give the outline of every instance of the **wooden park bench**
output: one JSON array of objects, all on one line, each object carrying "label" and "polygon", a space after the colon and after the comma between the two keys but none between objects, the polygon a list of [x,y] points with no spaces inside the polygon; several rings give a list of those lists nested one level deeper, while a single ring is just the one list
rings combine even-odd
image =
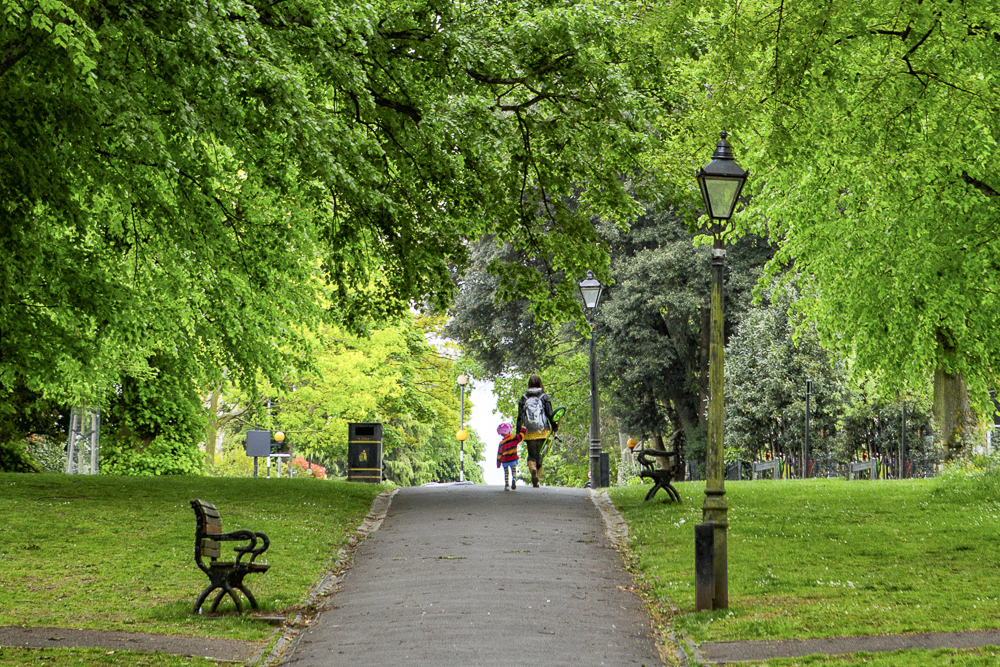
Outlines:
[{"label": "wooden park bench", "polygon": [[777,480],[779,476],[779,472],[782,464],[782,459],[777,458],[770,460],[753,462],[752,466],[753,480],[757,480],[759,478],[760,474],[769,470],[771,471],[772,479]]},{"label": "wooden park bench", "polygon": [[[636,459],[642,467],[639,477],[651,479],[655,484],[646,495],[645,501],[651,500],[660,489],[666,490],[672,501],[682,503],[679,493],[671,484],[681,466],[678,449],[674,441],[674,448],[670,451],[645,448],[645,444],[634,451]],[[657,459],[662,463],[661,467],[656,467]],[[673,465],[665,463],[673,459]]]},{"label": "wooden park bench", "polygon": [[[256,600],[242,581],[247,574],[267,572],[270,565],[254,563],[255,558],[266,551],[270,541],[264,533],[241,530],[223,533],[221,516],[214,504],[193,498],[190,502],[196,514],[195,560],[197,565],[209,578],[210,584],[199,596],[194,607],[194,613],[200,613],[203,604],[212,591],[219,591],[210,608],[210,613],[214,613],[224,595],[228,594],[233,600],[238,612],[242,614],[242,607],[235,591],[240,590],[249,601],[253,610],[259,610]],[[221,542],[250,542],[244,546],[237,546],[233,550],[236,554],[235,560],[221,560]],[[249,559],[243,559],[249,553]]]},{"label": "wooden park bench", "polygon": [[855,462],[849,462],[849,479],[852,480],[857,478],[859,472],[867,470],[869,473],[869,479],[874,480],[877,478],[876,473],[878,459],[871,459],[867,461]]}]

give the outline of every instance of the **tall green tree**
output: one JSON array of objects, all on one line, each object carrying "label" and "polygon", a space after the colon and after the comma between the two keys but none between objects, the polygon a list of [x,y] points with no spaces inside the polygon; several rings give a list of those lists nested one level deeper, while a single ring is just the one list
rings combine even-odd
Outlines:
[{"label": "tall green tree", "polygon": [[[694,245],[694,236],[674,211],[649,210],[625,234],[612,227],[604,230],[611,246],[613,284],[609,288],[598,317],[602,379],[613,387],[615,399],[610,407],[622,430],[633,434],[664,437],[674,432],[683,432],[692,453],[704,451],[706,409],[708,400],[709,248]],[[730,249],[724,279],[726,340],[750,307],[753,288],[773,250],[764,240],[749,235]]]},{"label": "tall green tree", "polygon": [[688,91],[683,113],[665,113],[661,120],[670,147],[660,158],[663,172],[681,175],[686,168],[706,160],[712,137],[723,126],[732,131],[737,159],[751,171],[746,210],[734,219],[734,233],[747,229],[768,233],[781,247],[773,268],[789,265],[806,281],[799,306],[816,326],[824,346],[840,351],[859,372],[877,374],[884,391],[918,389],[932,375],[935,379],[936,422],[949,452],[961,449],[971,427],[966,384],[972,389],[973,403],[990,412],[987,387],[997,385],[1000,342],[994,334],[1000,313],[994,288],[1000,250],[995,229],[1000,219],[1000,184],[996,178],[1000,108],[1000,60],[995,56],[1000,30],[996,2],[967,3],[938,0],[897,3],[756,0],[737,4],[679,2],[654,8],[658,37],[685,31],[681,42],[660,41],[659,53]]},{"label": "tall green tree", "polygon": [[767,302],[747,313],[728,345],[725,353],[726,367],[725,438],[728,458],[745,461],[762,460],[766,452],[775,457],[799,456],[804,445],[806,382],[811,379],[810,424],[810,449],[827,456],[833,451],[839,424],[849,402],[850,392],[845,364],[820,346],[814,328],[803,328],[796,337],[798,316],[792,311],[793,293],[789,291],[769,292]]},{"label": "tall green tree", "polygon": [[[326,466],[329,474],[345,474],[348,449],[348,425],[353,422],[378,422],[383,424],[383,449],[387,477],[402,485],[459,480],[459,444],[455,436],[459,428],[459,398],[455,379],[458,374],[451,351],[440,349],[427,339],[438,327],[438,318],[415,317],[407,312],[393,325],[371,330],[367,335],[356,335],[334,326],[322,327],[315,343],[315,360],[311,369],[289,375],[279,386],[261,389],[268,398],[267,428],[284,431],[296,454]],[[482,482],[482,471],[475,463],[481,458],[482,444],[472,438],[465,446],[467,458],[466,478]]]},{"label": "tall green tree", "polygon": [[169,474],[201,474],[205,464],[204,456],[198,445],[205,432],[206,420],[200,396],[194,379],[198,372],[190,367],[191,359],[185,355],[160,353],[148,360],[149,371],[141,374],[125,376],[109,401],[108,409],[102,414],[101,435],[101,470],[106,473],[150,476]]},{"label": "tall green tree", "polygon": [[811,379],[810,414],[810,458],[815,462],[814,475],[843,474],[847,461],[856,461],[865,456],[898,463],[901,441],[903,402],[907,407],[907,459],[912,463],[908,475],[932,469],[936,460],[929,442],[929,391],[913,396],[894,397],[879,389],[873,380],[860,384],[850,377],[844,360],[821,346],[814,326],[801,326],[802,315],[792,307],[798,295],[791,285],[783,289],[767,291],[764,304],[749,311],[739,324],[726,349],[725,445],[727,459],[744,461],[763,460],[767,453],[776,458],[797,459],[804,451],[806,411],[806,382]]}]

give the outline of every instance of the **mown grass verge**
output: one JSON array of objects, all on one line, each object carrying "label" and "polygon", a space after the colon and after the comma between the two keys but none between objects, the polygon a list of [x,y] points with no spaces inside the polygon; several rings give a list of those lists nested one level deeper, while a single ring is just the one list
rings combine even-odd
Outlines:
[{"label": "mown grass verge", "polygon": [[669,505],[662,498],[643,504],[644,486],[612,488],[611,496],[627,521],[636,565],[656,600],[669,610],[668,598],[679,610],[672,624],[697,642],[712,641],[780,639],[992,629],[1000,627],[1000,592],[996,586],[1000,572],[1000,503],[995,497],[946,479],[883,482],[830,480],[731,482],[726,484],[729,508],[728,555],[730,608],[722,611],[694,613],[694,526],[701,521],[704,482],[678,484],[685,504]]},{"label": "mown grass verge", "polygon": [[[106,476],[0,474],[0,625],[46,626],[129,631],[253,640],[264,639],[271,627],[249,615],[224,614],[213,618],[191,614],[194,601],[209,581],[193,562],[195,521],[189,500],[197,497],[217,504],[226,530],[247,529],[267,533],[272,544],[262,559],[273,566],[267,573],[246,578],[263,611],[282,612],[294,610],[361,522],[382,486],[310,479],[261,479],[182,477],[137,478]],[[219,611],[235,612],[232,603],[224,600]]]},{"label": "mown grass verge", "polygon": [[765,662],[750,662],[738,663],[742,667],[951,667],[995,667],[1000,659],[1000,648],[992,645],[980,648],[959,650],[948,649],[926,650],[903,650],[884,653],[873,653],[861,652],[845,656],[811,656],[800,658],[773,659]]},{"label": "mown grass verge", "polygon": [[187,656],[178,656],[159,653],[145,653],[126,651],[110,651],[103,649],[28,649],[0,647],[0,663],[6,667],[38,667],[42,665],[49,667],[107,667],[127,665],[137,667],[216,667],[232,664],[209,659]]}]

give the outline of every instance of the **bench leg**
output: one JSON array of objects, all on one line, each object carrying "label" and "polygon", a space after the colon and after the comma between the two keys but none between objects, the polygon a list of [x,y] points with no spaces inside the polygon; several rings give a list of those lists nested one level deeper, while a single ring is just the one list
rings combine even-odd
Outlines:
[{"label": "bench leg", "polygon": [[228,582],[226,582],[220,587],[222,588],[216,597],[210,609],[210,613],[215,613],[217,608],[223,597],[227,594],[231,597],[235,604],[238,613],[242,614],[242,606],[235,592]]},{"label": "bench leg", "polygon": [[257,602],[251,592],[241,583],[236,585],[236,588],[242,592],[246,597],[251,604],[251,608],[255,611],[259,611],[259,607]]},{"label": "bench leg", "polygon": [[647,494],[645,498],[644,502],[647,502],[653,499],[657,492],[661,487],[660,481],[654,481],[654,485]]},{"label": "bench leg", "polygon": [[201,611],[202,606],[210,593],[219,586],[212,584],[204,590],[200,595],[197,600],[194,606],[193,613],[197,614]]},{"label": "bench leg", "polygon": [[682,500],[679,493],[672,485],[668,483],[664,488],[671,497],[674,502],[675,500],[678,504],[682,504]]}]

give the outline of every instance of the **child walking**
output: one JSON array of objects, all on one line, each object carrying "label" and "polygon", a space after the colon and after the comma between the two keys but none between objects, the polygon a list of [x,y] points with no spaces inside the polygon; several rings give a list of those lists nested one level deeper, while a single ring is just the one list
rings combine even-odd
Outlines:
[{"label": "child walking", "polygon": [[518,446],[522,439],[525,429],[522,428],[520,433],[514,436],[511,424],[503,423],[498,426],[497,431],[502,439],[498,449],[497,460],[497,467],[504,467],[505,490],[515,490],[518,458]]}]

